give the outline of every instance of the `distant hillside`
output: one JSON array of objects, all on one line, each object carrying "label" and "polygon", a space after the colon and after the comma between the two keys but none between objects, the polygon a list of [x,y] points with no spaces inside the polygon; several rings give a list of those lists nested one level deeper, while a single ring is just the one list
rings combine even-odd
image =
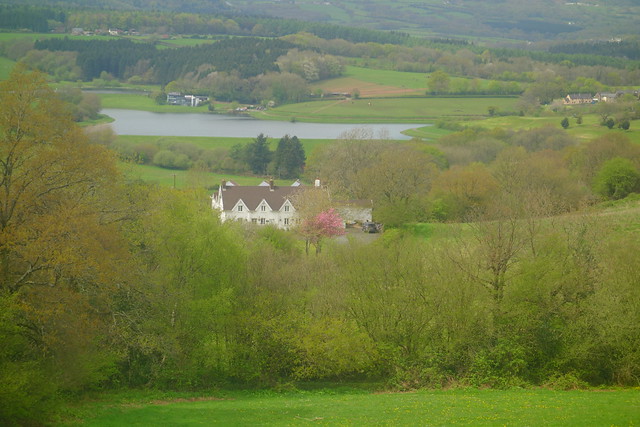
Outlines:
[{"label": "distant hillside", "polygon": [[51,6],[62,8],[90,8],[94,9],[163,11],[211,14],[223,14],[237,16],[258,15],[405,33],[421,36],[476,38],[490,41],[495,44],[507,41],[568,41],[607,40],[640,34],[637,22],[640,15],[640,0],[583,0],[579,2],[558,0],[444,0],[266,0],[36,0],[0,0],[0,4]]},{"label": "distant hillside", "polygon": [[589,38],[607,39],[611,37],[638,33],[637,19],[640,14],[640,0],[621,0],[603,1],[585,0],[578,2],[551,0],[530,1],[526,0],[425,0],[418,2],[414,0],[363,0],[335,1],[299,0],[292,1],[256,0],[233,0],[233,5],[251,11],[281,17],[316,20],[340,24],[347,24],[379,29],[401,31],[413,34],[493,38],[537,41],[541,40],[568,39],[578,40]]},{"label": "distant hillside", "polygon": [[0,4],[26,5],[41,6],[53,6],[67,8],[84,8],[103,9],[126,10],[142,10],[171,11],[197,13],[216,13],[231,10],[224,0],[115,0],[0,0]]}]

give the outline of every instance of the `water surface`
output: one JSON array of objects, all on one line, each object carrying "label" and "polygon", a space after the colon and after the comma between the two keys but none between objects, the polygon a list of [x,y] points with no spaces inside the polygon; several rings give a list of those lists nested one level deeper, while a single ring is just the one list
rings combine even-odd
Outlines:
[{"label": "water surface", "polygon": [[134,110],[112,109],[104,109],[100,112],[116,119],[112,126],[116,133],[122,135],[188,136],[231,137],[255,137],[260,133],[273,138],[280,138],[285,135],[295,136],[308,139],[337,139],[343,132],[358,128],[365,128],[372,129],[376,135],[385,134],[392,139],[411,139],[400,132],[405,130],[425,126],[418,124],[342,124],[267,121],[246,117],[201,113],[159,113]]}]

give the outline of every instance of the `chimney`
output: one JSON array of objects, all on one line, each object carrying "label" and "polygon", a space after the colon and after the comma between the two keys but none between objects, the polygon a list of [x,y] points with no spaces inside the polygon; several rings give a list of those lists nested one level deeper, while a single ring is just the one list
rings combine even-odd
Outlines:
[{"label": "chimney", "polygon": [[274,189],[275,187],[273,178],[269,179],[269,185],[270,191],[274,191]]},{"label": "chimney", "polygon": [[314,186],[316,187],[320,187],[321,185],[320,179],[318,178],[316,178],[314,182]]}]

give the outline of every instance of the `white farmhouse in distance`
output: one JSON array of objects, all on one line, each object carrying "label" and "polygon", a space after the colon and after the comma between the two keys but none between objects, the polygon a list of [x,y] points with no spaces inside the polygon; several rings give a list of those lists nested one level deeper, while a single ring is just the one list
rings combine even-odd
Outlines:
[{"label": "white farmhouse in distance", "polygon": [[[271,225],[281,229],[289,229],[295,226],[297,213],[293,196],[304,188],[298,179],[289,186],[277,186],[272,179],[268,181],[262,181],[258,186],[241,186],[231,181],[223,181],[216,192],[211,196],[212,202],[212,209],[220,212],[221,221],[242,221],[260,225]],[[350,200],[348,201],[335,201],[334,205],[346,228],[372,221],[372,200]],[[321,187],[320,180],[314,181],[314,187]]]},{"label": "white farmhouse in distance", "polygon": [[271,225],[283,229],[288,229],[294,224],[296,212],[290,197],[302,188],[301,183],[297,180],[290,186],[276,186],[272,180],[262,182],[259,186],[240,186],[231,181],[222,181],[218,191],[212,195],[212,209],[220,211],[220,217],[223,222],[229,220],[244,221],[262,225]]}]

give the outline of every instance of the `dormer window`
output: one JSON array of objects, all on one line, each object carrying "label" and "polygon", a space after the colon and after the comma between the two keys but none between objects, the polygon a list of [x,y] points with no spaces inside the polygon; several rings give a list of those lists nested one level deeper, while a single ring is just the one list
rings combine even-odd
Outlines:
[{"label": "dormer window", "polygon": [[266,207],[265,205],[261,205],[260,209],[262,212],[266,211]]},{"label": "dormer window", "polygon": [[290,208],[290,207],[289,205],[285,205],[284,207],[284,211],[287,212],[289,212]]},{"label": "dormer window", "polygon": [[243,206],[242,205],[238,205],[237,207],[237,211],[240,212],[244,211],[243,210]]}]

